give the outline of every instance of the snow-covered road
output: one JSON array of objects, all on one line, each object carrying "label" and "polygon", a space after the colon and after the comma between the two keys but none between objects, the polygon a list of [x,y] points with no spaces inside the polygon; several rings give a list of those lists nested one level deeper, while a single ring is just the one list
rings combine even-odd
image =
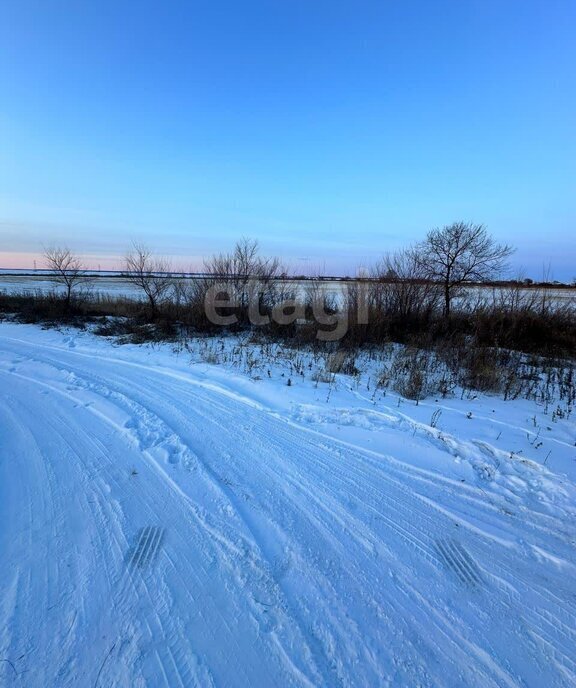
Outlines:
[{"label": "snow-covered road", "polygon": [[307,422],[304,413],[284,413],[281,408],[198,366],[154,362],[148,356],[92,338],[4,323],[0,325],[0,685],[33,687],[96,686],[546,686],[569,686],[576,682],[574,487],[566,482],[562,498],[509,500],[486,485],[429,467],[433,456],[454,459],[442,443],[411,428],[389,409],[375,409],[382,426],[367,436],[339,429],[326,413],[325,423]]}]

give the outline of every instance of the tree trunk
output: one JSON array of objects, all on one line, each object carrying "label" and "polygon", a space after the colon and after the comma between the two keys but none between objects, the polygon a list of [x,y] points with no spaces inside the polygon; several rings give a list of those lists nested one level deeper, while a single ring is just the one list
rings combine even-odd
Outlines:
[{"label": "tree trunk", "polygon": [[445,303],[444,306],[444,314],[447,319],[450,317],[450,310],[451,302],[450,287],[447,281],[444,286],[444,299]]},{"label": "tree trunk", "polygon": [[156,305],[154,297],[150,294],[148,294],[148,296],[150,304],[150,315],[152,320],[154,320],[156,315]]}]

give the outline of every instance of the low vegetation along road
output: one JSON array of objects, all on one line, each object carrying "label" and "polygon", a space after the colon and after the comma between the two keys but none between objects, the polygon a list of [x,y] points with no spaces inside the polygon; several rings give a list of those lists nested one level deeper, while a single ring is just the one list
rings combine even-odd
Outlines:
[{"label": "low vegetation along road", "polygon": [[[162,355],[134,347],[117,347],[86,334],[46,332],[36,327],[3,323],[0,327],[0,538],[3,564],[0,570],[0,684],[8,686],[355,686],[569,686],[576,682],[575,649],[576,580],[573,484],[540,466],[516,463],[501,487],[480,475],[471,443],[455,434],[427,432],[390,407],[347,412],[335,402],[310,398],[297,407],[266,402],[267,396],[209,366],[189,366],[168,352]],[[486,441],[473,450],[493,458],[498,452]],[[269,388],[282,398],[288,391],[284,384]]]}]

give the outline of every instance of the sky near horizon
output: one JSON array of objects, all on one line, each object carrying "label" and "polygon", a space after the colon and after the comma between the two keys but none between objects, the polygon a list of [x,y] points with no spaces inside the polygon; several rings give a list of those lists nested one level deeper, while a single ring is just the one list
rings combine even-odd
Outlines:
[{"label": "sky near horizon", "polygon": [[46,244],[66,244],[85,257],[91,267],[116,268],[131,240],[139,239],[183,269],[198,267],[203,257],[230,248],[241,235],[259,239],[264,253],[281,255],[297,272],[351,273],[389,251],[422,238],[428,229],[460,219],[484,223],[498,240],[517,246],[512,269],[538,279],[550,265],[552,279],[569,280],[576,276],[576,7],[574,0],[405,0],[387,1],[289,0],[215,1],[4,0],[0,9],[0,267],[32,267]]}]

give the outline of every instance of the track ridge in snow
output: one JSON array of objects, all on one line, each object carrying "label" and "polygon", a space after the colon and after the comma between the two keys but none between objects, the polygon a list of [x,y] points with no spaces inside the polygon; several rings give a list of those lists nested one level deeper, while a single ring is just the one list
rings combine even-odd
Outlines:
[{"label": "track ridge in snow", "polygon": [[477,565],[459,542],[453,538],[444,538],[436,541],[436,548],[444,564],[453,571],[464,584],[474,587],[482,585],[482,577],[479,569]]},{"label": "track ridge in snow", "polygon": [[157,526],[147,526],[140,529],[137,534],[135,542],[127,554],[126,559],[127,563],[130,567],[144,569],[152,565],[158,556],[165,534],[164,528]]}]

